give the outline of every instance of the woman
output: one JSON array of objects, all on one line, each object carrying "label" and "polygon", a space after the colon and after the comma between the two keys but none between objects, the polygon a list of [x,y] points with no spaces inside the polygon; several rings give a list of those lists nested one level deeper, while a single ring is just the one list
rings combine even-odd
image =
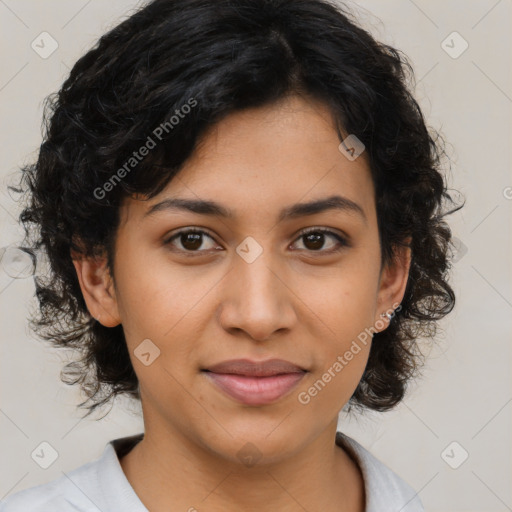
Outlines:
[{"label": "woman", "polygon": [[89,397],[89,414],[121,393],[142,400],[144,433],[110,441],[100,458],[50,483],[19,492],[3,501],[1,511],[143,510],[347,511],[423,511],[418,493],[355,440],[337,430],[338,411],[389,410],[404,398],[406,385],[420,367],[416,338],[435,335],[435,323],[454,308],[454,294],[447,280],[450,231],[443,219],[449,197],[439,166],[443,148],[430,133],[405,81],[411,66],[399,51],[374,40],[345,10],[323,0],[154,0],[103,36],[97,45],[77,62],[58,94],[49,101],[48,128],[36,163],[23,169],[29,202],[21,217],[27,231],[28,249],[47,251],[51,274],[37,280],[40,315],[34,324],[42,338],[82,351],[82,358],[66,366],[65,382],[81,385]]}]

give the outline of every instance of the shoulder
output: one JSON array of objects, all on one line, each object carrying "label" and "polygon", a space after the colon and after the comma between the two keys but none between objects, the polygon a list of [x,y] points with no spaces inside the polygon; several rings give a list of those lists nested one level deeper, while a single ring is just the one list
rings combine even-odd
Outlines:
[{"label": "shoulder", "polygon": [[341,432],[336,433],[336,443],[346,449],[358,463],[364,478],[366,501],[366,512],[381,512],[399,510],[403,512],[424,512],[424,508],[416,491],[404,480],[378,459],[359,443]]},{"label": "shoulder", "polygon": [[118,510],[142,512],[146,510],[130,485],[123,472],[118,458],[128,451],[143,437],[143,433],[112,440],[106,444],[101,456],[69,472],[65,472],[59,477],[49,482],[20,491],[9,496],[0,502],[0,512],[92,512]]},{"label": "shoulder", "polygon": [[98,458],[60,476],[52,481],[19,491],[0,501],[0,512],[97,512],[98,508],[93,502],[94,496],[98,491],[95,487],[100,459]]}]

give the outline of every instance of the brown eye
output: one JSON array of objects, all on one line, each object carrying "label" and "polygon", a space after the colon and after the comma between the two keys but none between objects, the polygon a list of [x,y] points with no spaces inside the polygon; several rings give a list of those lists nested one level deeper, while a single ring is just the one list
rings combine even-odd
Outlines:
[{"label": "brown eye", "polygon": [[204,237],[206,237],[213,241],[213,238],[204,231],[200,230],[184,230],[175,234],[164,243],[167,245],[173,245],[174,240],[178,241],[181,246],[176,249],[186,252],[204,252],[212,247],[206,249],[203,247],[204,243]]},{"label": "brown eye", "polygon": [[[339,251],[342,247],[348,246],[346,239],[336,233],[324,229],[314,228],[300,234],[297,240],[303,240],[303,244],[306,250],[314,252],[330,253]],[[338,243],[331,244],[329,249],[321,251],[325,246],[326,242],[329,238],[337,241]]]}]

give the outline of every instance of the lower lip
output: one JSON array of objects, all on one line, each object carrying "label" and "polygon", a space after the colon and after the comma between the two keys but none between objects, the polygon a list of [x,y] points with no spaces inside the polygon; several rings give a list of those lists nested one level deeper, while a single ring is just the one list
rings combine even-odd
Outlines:
[{"label": "lower lip", "polygon": [[221,374],[210,372],[204,372],[221,390],[231,397],[247,405],[264,405],[272,403],[281,398],[294,388],[304,376],[306,372],[300,372],[263,377],[253,377],[231,374]]}]

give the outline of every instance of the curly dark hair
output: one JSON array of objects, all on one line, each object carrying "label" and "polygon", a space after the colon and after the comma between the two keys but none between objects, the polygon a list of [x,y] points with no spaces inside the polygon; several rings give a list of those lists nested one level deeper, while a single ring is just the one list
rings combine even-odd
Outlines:
[{"label": "curly dark hair", "polygon": [[[49,261],[49,273],[34,276],[39,306],[30,321],[31,328],[55,346],[75,349],[81,356],[63,367],[60,378],[67,384],[79,384],[89,399],[79,404],[90,412],[121,394],[140,400],[138,381],[129,356],[122,325],[108,329],[91,317],[86,306],[70,255],[70,249],[87,256],[106,255],[113,276],[113,252],[121,201],[130,196],[154,197],[175,177],[207,129],[234,111],[271,104],[293,93],[320,100],[331,110],[341,142],[346,134],[354,134],[364,143],[374,185],[382,264],[391,262],[398,246],[411,246],[412,258],[405,296],[388,328],[374,335],[366,369],[347,409],[387,411],[404,399],[408,381],[416,375],[424,360],[417,338],[434,338],[438,321],[453,309],[456,297],[447,280],[450,263],[451,232],[443,218],[464,205],[446,211],[446,203],[454,204],[441,169],[446,146],[439,132],[427,127],[420,107],[410,91],[408,81],[414,82],[413,68],[401,51],[379,42],[360,26],[348,8],[325,0],[154,0],[130,14],[126,19],[103,35],[75,64],[60,90],[45,99],[43,140],[35,163],[23,166],[18,191],[28,198],[20,217],[25,229],[24,249],[33,255],[40,251]],[[148,141],[150,135],[157,146],[130,171],[118,172],[131,156]],[[178,124],[169,123],[169,119],[185,111]]]}]

